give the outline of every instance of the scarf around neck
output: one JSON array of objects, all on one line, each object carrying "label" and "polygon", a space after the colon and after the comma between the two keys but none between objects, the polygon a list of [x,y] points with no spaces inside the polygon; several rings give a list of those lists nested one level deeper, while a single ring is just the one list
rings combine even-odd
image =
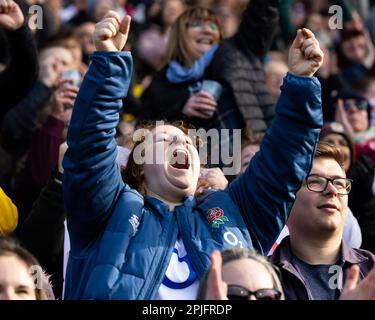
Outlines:
[{"label": "scarf around neck", "polygon": [[202,78],[206,68],[211,62],[218,48],[218,45],[216,45],[205,53],[197,60],[194,63],[191,68],[186,68],[176,61],[172,60],[169,64],[167,71],[166,76],[169,82],[174,83],[182,83],[188,81],[196,81]]}]

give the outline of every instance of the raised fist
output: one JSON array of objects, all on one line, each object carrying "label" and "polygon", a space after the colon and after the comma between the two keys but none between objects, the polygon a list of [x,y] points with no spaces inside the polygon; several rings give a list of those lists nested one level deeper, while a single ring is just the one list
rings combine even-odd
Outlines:
[{"label": "raised fist", "polygon": [[24,18],[23,14],[18,5],[12,0],[0,0],[0,27],[4,28],[11,31],[14,31],[18,29],[22,26],[24,22]]},{"label": "raised fist", "polygon": [[313,33],[308,29],[304,28],[297,31],[297,35],[295,39],[290,48],[289,52],[288,63],[290,72],[302,76],[313,76],[315,72],[319,69],[323,62],[323,58],[324,56],[323,52],[320,48],[318,41],[315,37]]},{"label": "raised fist", "polygon": [[130,25],[131,20],[130,16],[125,16],[122,22],[118,13],[114,11],[109,11],[104,17],[101,21],[96,24],[94,34],[94,38],[95,46],[97,51],[122,51],[126,43],[128,36]]}]

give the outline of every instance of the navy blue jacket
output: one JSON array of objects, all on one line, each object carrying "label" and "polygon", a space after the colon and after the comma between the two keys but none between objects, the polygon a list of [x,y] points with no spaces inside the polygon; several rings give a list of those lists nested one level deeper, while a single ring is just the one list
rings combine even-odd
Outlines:
[{"label": "navy blue jacket", "polygon": [[[129,52],[96,52],[92,57],[92,62],[83,82],[75,104],[68,134],[68,150],[64,159],[64,180],[63,187],[71,245],[71,249],[66,278],[65,299],[153,299],[165,275],[178,234],[182,237],[191,264],[200,279],[208,269],[212,251],[233,247],[245,247],[254,248],[263,254],[268,252],[285,224],[297,192],[310,169],[322,122],[320,84],[316,78],[300,77],[288,74],[285,79],[280,99],[276,109],[277,115],[265,136],[259,152],[254,157],[246,171],[225,190],[208,192],[198,198],[191,196],[185,198],[183,203],[170,213],[168,205],[154,198],[144,197],[135,190],[131,189],[122,181],[119,169],[115,161],[116,153],[115,128],[118,122],[122,99],[127,93],[132,71],[132,58]],[[221,218],[222,223],[214,223],[213,211],[217,212],[216,221]]]}]

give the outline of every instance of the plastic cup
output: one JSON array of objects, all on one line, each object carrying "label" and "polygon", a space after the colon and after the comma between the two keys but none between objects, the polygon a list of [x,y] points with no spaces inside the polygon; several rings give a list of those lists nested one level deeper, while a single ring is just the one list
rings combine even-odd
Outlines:
[{"label": "plastic cup", "polygon": [[[222,85],[216,81],[210,80],[204,80],[202,83],[201,91],[204,91],[210,93],[213,97],[216,102],[218,102],[219,99],[222,92]],[[214,111],[205,111],[203,112],[211,117],[212,117],[214,113]]]}]

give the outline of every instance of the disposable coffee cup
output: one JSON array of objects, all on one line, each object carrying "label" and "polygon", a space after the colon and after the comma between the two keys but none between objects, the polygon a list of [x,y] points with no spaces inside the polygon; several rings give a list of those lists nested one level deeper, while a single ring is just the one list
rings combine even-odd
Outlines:
[{"label": "disposable coffee cup", "polygon": [[[204,80],[202,83],[201,91],[204,91],[210,93],[213,97],[216,102],[218,102],[222,92],[222,85],[216,81],[210,80]],[[204,113],[212,117],[214,113],[213,111],[208,111],[210,112],[205,111]]]}]

